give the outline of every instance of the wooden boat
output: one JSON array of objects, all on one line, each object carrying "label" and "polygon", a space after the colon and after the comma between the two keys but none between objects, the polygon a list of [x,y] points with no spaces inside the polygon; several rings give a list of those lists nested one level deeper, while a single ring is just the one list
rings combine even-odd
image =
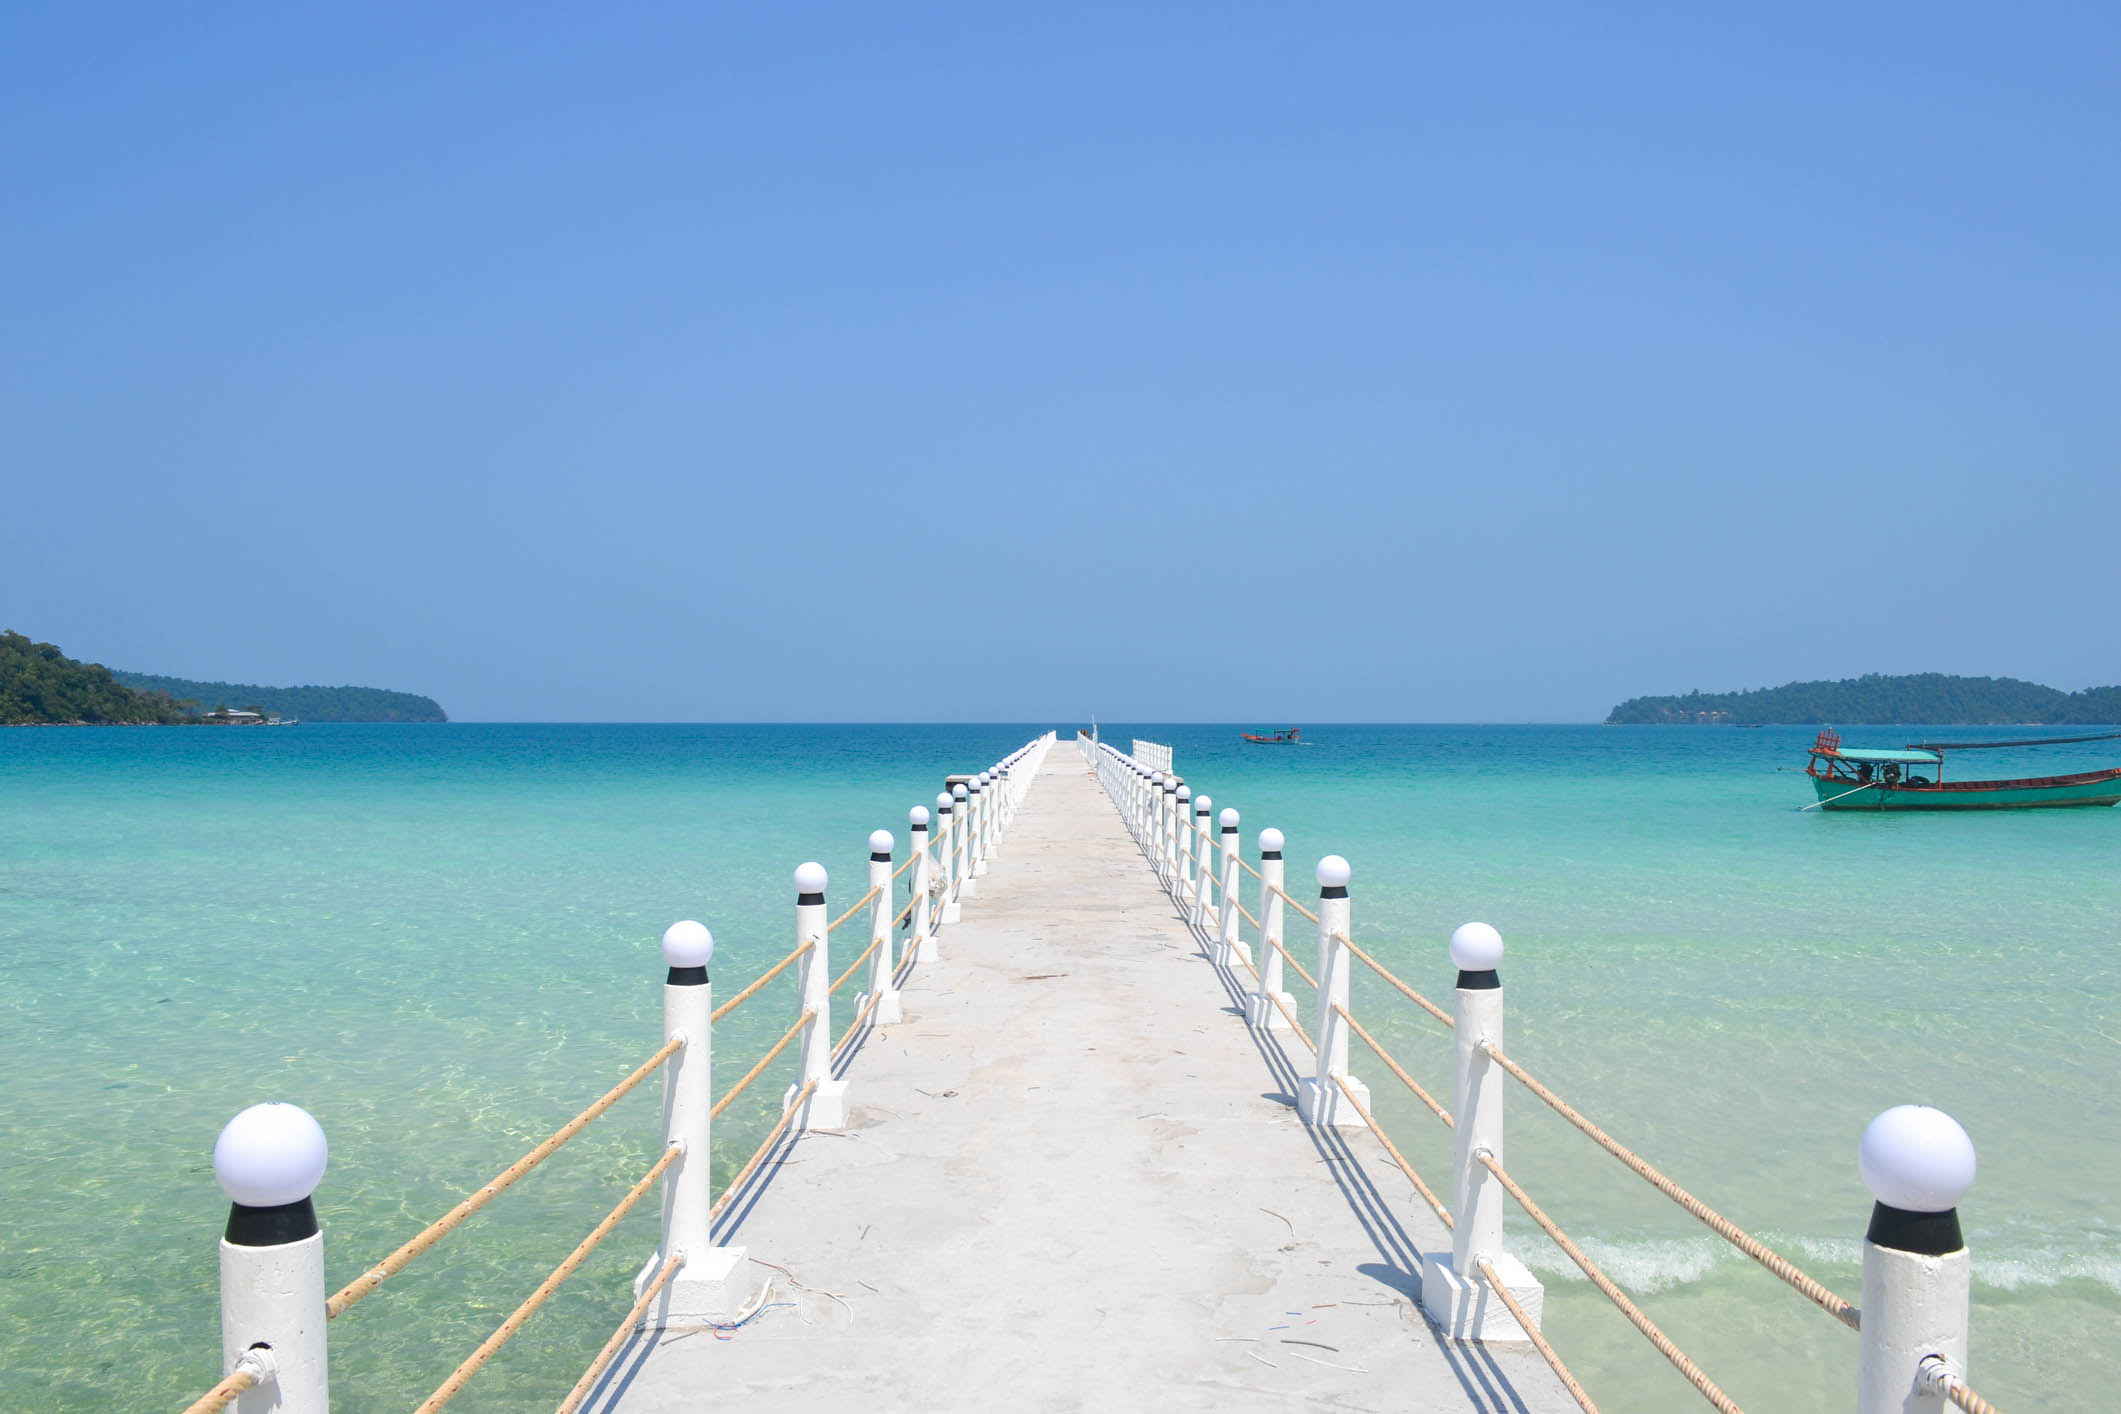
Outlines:
[{"label": "wooden boat", "polygon": [[1300,744],[1301,727],[1290,727],[1265,735],[1249,733],[1241,733],[1241,738],[1247,742],[1257,744]]},{"label": "wooden boat", "polygon": [[1818,799],[1804,809],[1845,810],[1899,810],[1998,809],[2076,806],[2111,806],[2121,800],[2121,767],[2081,773],[2032,778],[1958,781],[1944,781],[1944,751],[2018,747],[2116,739],[2121,733],[1999,742],[1911,743],[1901,750],[1843,748],[1839,733],[1827,728],[1818,734],[1805,772],[1813,781]]}]

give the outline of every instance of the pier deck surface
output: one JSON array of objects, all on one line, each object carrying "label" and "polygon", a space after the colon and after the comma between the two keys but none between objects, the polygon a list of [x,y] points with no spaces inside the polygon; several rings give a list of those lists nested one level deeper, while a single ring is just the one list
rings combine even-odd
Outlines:
[{"label": "pier deck surface", "polygon": [[1312,1062],[1301,1041],[1253,1034],[1071,743],[1057,742],[961,922],[940,933],[941,959],[910,974],[903,1023],[870,1034],[847,1069],[854,1109],[848,1131],[808,1135],[792,1146],[755,1203],[734,1205],[726,1242],[747,1247],[781,1307],[724,1341],[705,1331],[640,1335],[623,1353],[587,1407],[603,1414],[662,1414],[718,1408],[989,1410],[1274,1409],[1561,1412],[1575,1406],[1531,1348],[1449,1344],[1418,1311],[1418,1251],[1447,1249],[1448,1237],[1367,1131],[1309,1131],[1294,1114],[1294,1083]]}]

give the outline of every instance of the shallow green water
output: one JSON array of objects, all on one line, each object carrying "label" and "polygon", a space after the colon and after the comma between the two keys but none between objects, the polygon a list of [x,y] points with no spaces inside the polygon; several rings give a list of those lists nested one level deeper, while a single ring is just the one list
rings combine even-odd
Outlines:
[{"label": "shallow green water", "polygon": [[[72,1410],[178,1406],[216,1375],[215,1240],[224,1211],[206,1157],[226,1116],[261,1097],[300,1101],[325,1123],[334,1157],[319,1199],[333,1284],[349,1279],[628,1070],[659,1038],[660,927],[696,915],[716,929],[718,988],[735,987],[789,946],[788,869],[813,856],[833,870],[835,901],[856,896],[870,828],[894,829],[946,772],[989,761],[1039,728],[454,726],[263,731],[25,730],[0,734],[0,1037],[12,1140],[0,1158],[0,1407]],[[2114,965],[2121,816],[2108,810],[1879,818],[1799,814],[1803,732],[1569,728],[1317,728],[1303,749],[1244,748],[1231,728],[1157,727],[1191,781],[1289,836],[1292,881],[1329,849],[1352,859],[1357,933],[1419,986],[1447,993],[1449,928],[1479,916],[1505,931],[1512,1051],[1614,1132],[1848,1295],[1868,1205],[1852,1159],[1862,1124],[1888,1104],[1922,1099],[1955,1113],[1981,1148],[1981,1179],[1962,1210],[1975,1258],[1975,1382],[2007,1408],[2093,1407],[2121,1374],[2121,1210],[2106,1182],[2121,1166],[2121,1031]],[[1842,1407],[1853,1373],[1855,1339],[1701,1230],[1526,1097],[1513,1096],[1510,1166],[1740,1401],[1757,1410]],[[339,1408],[410,1408],[557,1261],[655,1154],[652,1085],[332,1329]],[[624,1309],[624,1283],[654,1242],[646,1211],[622,1229],[455,1406],[512,1410],[556,1401]],[[1609,1408],[1687,1408],[1695,1397],[1528,1225],[1513,1241],[1549,1283],[1549,1332]],[[1448,1084],[1441,1030],[1361,975],[1355,1002],[1423,1078]],[[1369,1076],[1387,1121],[1427,1173],[1446,1174],[1444,1132],[1382,1073]],[[717,1035],[718,1055],[755,1054],[790,1018],[779,990]],[[748,1152],[785,1080],[775,1075],[719,1134],[723,1163]]]}]

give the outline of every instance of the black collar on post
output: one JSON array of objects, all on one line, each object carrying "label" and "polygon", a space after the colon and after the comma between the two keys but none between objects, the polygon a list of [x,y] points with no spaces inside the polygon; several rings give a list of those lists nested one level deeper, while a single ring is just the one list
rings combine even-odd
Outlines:
[{"label": "black collar on post", "polygon": [[1465,990],[1482,990],[1497,989],[1501,987],[1498,971],[1493,969],[1472,971],[1462,970],[1458,973],[1456,987]]},{"label": "black collar on post", "polygon": [[232,1245],[250,1247],[270,1247],[298,1242],[316,1235],[320,1230],[311,1199],[306,1197],[293,1203],[258,1207],[233,1202],[223,1238]]},{"label": "black collar on post", "polygon": [[709,981],[708,971],[705,965],[687,967],[669,967],[666,977],[666,985],[683,986],[706,985]]},{"label": "black collar on post", "polygon": [[1939,1212],[1915,1212],[1876,1202],[1865,1238],[1880,1247],[1918,1255],[1941,1256],[1959,1251],[1965,1246],[1955,1208]]}]

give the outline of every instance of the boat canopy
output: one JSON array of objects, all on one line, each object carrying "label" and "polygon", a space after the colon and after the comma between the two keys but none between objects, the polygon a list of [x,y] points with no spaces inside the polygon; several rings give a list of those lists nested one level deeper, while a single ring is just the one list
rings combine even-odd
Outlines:
[{"label": "boat canopy", "polygon": [[1917,750],[1869,749],[1835,749],[1821,754],[1832,754],[1842,759],[1857,762],[1923,764],[1941,764],[1942,758],[1938,752]]}]

